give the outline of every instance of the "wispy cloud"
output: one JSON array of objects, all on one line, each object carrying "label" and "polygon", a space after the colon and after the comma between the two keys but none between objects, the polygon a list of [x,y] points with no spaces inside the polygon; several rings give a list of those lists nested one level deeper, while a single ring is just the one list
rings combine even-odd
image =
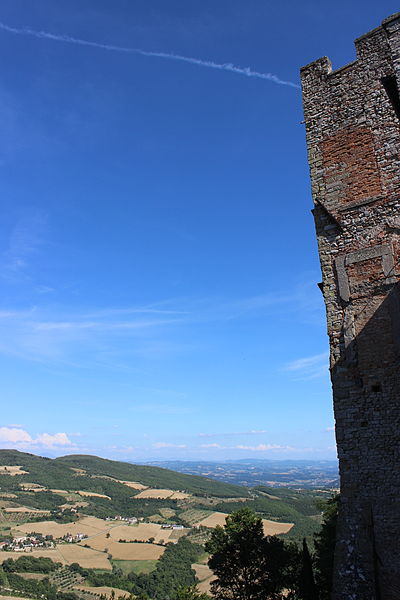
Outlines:
[{"label": "wispy cloud", "polygon": [[259,444],[255,446],[239,445],[235,446],[236,449],[243,450],[262,452],[272,450],[280,450],[284,451],[288,450],[292,450],[294,449],[290,446],[281,445],[273,444]]},{"label": "wispy cloud", "polygon": [[[130,316],[125,314],[122,320],[119,315],[105,312],[103,317],[89,319],[86,314],[61,307],[51,309],[36,307],[19,311],[14,309],[0,311],[0,353],[38,362],[65,363],[76,362],[78,354],[80,366],[102,364],[124,369],[121,361],[129,360],[126,364],[131,370],[133,356],[159,357],[163,353],[172,353],[177,350],[169,347],[167,341],[159,338],[183,320],[184,316],[167,316],[163,314],[149,316],[138,312]],[[122,338],[130,341],[129,346],[121,343]]]},{"label": "wispy cloud", "polygon": [[201,444],[200,447],[203,448],[208,448],[219,449],[223,448],[220,444],[216,443],[210,443],[208,444]]},{"label": "wispy cloud", "polygon": [[283,367],[283,371],[291,372],[296,375],[296,379],[301,380],[308,380],[328,375],[328,362],[329,352],[324,352],[312,356],[300,358],[292,361]]},{"label": "wispy cloud", "polygon": [[0,273],[3,278],[9,279],[15,279],[26,278],[29,276],[24,272],[29,265],[30,258],[35,255],[43,244],[43,233],[47,223],[47,215],[41,211],[34,209],[30,209],[24,216],[20,217],[11,232],[8,243],[8,247],[3,251],[0,262]]},{"label": "wispy cloud", "polygon": [[164,442],[157,442],[153,444],[153,448],[159,449],[166,448],[185,449],[187,446],[184,444],[176,444]]},{"label": "wispy cloud", "polygon": [[[224,327],[233,319],[256,319],[287,314],[294,303],[300,312],[299,304],[293,302],[293,295],[270,293],[228,300],[223,298],[175,298],[144,305],[115,307],[72,308],[54,304],[45,307],[43,300],[35,306],[19,310],[5,306],[0,312],[0,353],[38,362],[64,364],[81,368],[99,366],[125,371],[130,371],[137,368],[138,361],[167,359],[199,351],[203,342],[196,334],[200,324],[209,323]],[[292,372],[297,378],[312,378],[326,371],[326,353],[317,356],[297,360],[285,366],[283,370]],[[206,436],[233,435],[259,435],[265,431],[254,431],[210,433]],[[181,396],[181,393],[161,388],[149,390],[153,393]]]},{"label": "wispy cloud", "polygon": [[249,430],[251,431],[235,432],[212,433],[201,433],[200,432],[199,437],[211,438],[218,437],[227,437],[244,436],[248,436],[259,435],[267,433],[267,431],[265,430]]},{"label": "wispy cloud", "polygon": [[121,46],[82,39],[63,34],[54,34],[50,32],[35,30],[29,27],[18,28],[10,26],[4,23],[0,22],[0,29],[14,34],[35,37],[37,38],[95,48],[110,51],[125,53],[135,54],[147,57],[151,57],[184,62],[194,65],[219,70],[226,71],[248,77],[261,79],[270,81],[276,84],[292,87],[297,89],[301,87],[296,83],[284,80],[274,74],[255,71],[248,67],[240,67],[230,63],[217,63],[213,61],[199,59],[172,53],[148,51],[138,48]]}]

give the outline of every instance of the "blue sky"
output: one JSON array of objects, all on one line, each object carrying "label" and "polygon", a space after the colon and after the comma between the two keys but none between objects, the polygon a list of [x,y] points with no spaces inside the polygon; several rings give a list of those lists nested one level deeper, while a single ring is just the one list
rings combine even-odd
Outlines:
[{"label": "blue sky", "polygon": [[123,459],[335,458],[324,307],[317,284],[320,273],[313,225],[299,81],[299,67],[326,54],[337,68],[354,59],[353,39],[373,28],[398,8],[394,2],[270,2],[262,0],[167,0],[69,0],[68,4],[45,0],[2,0],[0,7],[0,48],[3,57],[0,84],[0,156],[2,208],[0,220],[0,347],[2,403],[0,445],[50,455],[82,452]]}]

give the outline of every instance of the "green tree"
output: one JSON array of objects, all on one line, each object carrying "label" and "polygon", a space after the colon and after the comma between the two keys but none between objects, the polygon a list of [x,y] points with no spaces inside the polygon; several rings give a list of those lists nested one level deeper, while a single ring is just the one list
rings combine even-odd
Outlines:
[{"label": "green tree", "polygon": [[212,584],[212,594],[219,600],[263,600],[270,599],[277,600],[286,596],[289,590],[293,591],[297,585],[295,580],[299,558],[297,548],[292,544],[287,544],[282,540],[274,536],[264,537],[262,519],[246,507],[227,517],[225,526],[215,528],[205,546],[207,552],[211,554],[208,564],[216,576],[216,580]]},{"label": "green tree", "polygon": [[194,586],[183,587],[178,590],[173,600],[210,600],[210,598],[206,593],[202,593],[198,590],[196,585],[192,585]]},{"label": "green tree", "polygon": [[336,539],[336,530],[339,500],[339,494],[326,502],[324,506],[322,526],[320,532],[315,535],[315,556],[316,582],[319,593],[320,600],[329,600],[332,587],[334,554]]},{"label": "green tree", "polygon": [[301,564],[298,582],[298,595],[301,600],[318,600],[318,595],[317,588],[315,583],[312,560],[305,537],[303,539],[303,546],[301,554]]}]

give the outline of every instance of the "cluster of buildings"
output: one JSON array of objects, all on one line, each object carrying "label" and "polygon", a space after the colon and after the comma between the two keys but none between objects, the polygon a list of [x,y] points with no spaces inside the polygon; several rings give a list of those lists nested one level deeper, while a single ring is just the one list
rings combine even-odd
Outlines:
[{"label": "cluster of buildings", "polygon": [[87,535],[82,533],[78,533],[74,535],[70,534],[67,533],[61,540],[62,541],[70,543],[76,543],[88,537]]},{"label": "cluster of buildings", "polygon": [[43,547],[50,548],[54,548],[54,541],[51,539],[47,539],[40,536],[32,535],[28,536],[24,536],[14,537],[12,541],[8,541],[0,542],[0,550],[6,551],[23,552],[31,551],[35,548]]},{"label": "cluster of buildings", "polygon": [[128,523],[129,524],[136,524],[138,521],[139,520],[135,517],[122,517],[121,515],[117,515],[114,517],[107,517],[106,520],[109,521],[123,521]]},{"label": "cluster of buildings", "polygon": [[44,537],[38,534],[30,534],[32,535],[14,537],[11,541],[6,541],[0,542],[0,551],[28,552],[38,548],[55,548],[55,542],[77,543],[88,537],[86,534],[81,533],[73,534],[68,533],[54,541],[53,535]]}]

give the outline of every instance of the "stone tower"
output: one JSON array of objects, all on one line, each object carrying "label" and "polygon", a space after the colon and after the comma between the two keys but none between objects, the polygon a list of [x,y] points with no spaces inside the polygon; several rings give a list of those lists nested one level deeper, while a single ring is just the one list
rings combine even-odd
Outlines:
[{"label": "stone tower", "polygon": [[323,281],[321,285],[326,306],[328,335],[330,340],[330,360],[341,484],[341,497],[335,559],[333,598],[337,600],[400,600],[400,95],[400,12],[384,20],[383,24],[355,41],[357,60],[333,72],[329,59],[324,57],[301,69],[307,140],[315,219]]}]

